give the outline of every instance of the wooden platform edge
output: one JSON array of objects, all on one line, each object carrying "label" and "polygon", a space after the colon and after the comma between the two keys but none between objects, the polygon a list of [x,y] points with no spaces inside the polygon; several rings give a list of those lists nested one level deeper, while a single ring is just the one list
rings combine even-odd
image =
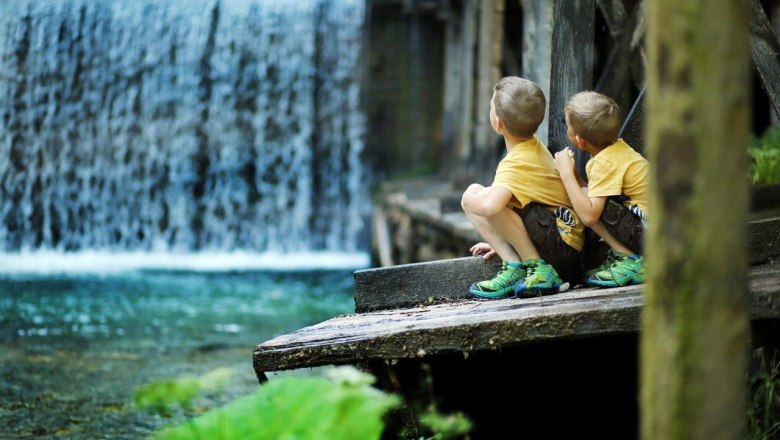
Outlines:
[{"label": "wooden platform edge", "polygon": [[[578,290],[557,295],[559,299],[478,301],[470,300],[406,310],[396,310],[338,317],[271,340],[257,346],[253,354],[253,365],[256,373],[329,365],[360,364],[366,361],[387,361],[406,358],[420,358],[461,351],[466,357],[471,352],[482,350],[499,350],[522,344],[634,332],[638,331],[644,290],[637,286],[630,288]],[[749,313],[752,320],[780,318],[780,270],[776,266],[769,270],[753,271],[750,282]]]}]

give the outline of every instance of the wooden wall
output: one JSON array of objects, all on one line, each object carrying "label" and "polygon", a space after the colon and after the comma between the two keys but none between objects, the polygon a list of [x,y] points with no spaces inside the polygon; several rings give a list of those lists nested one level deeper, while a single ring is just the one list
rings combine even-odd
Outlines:
[{"label": "wooden wall", "polygon": [[[381,166],[396,170],[406,166],[427,168],[462,189],[471,182],[490,183],[495,166],[504,153],[503,142],[490,128],[488,114],[493,84],[502,76],[515,75],[531,79],[540,85],[548,100],[548,115],[537,133],[553,152],[568,145],[562,108],[572,94],[584,90],[597,90],[614,98],[621,107],[625,120],[623,136],[635,149],[644,153],[644,113],[643,96],[645,80],[645,0],[370,0],[369,42],[370,78],[367,93],[372,103],[368,113],[371,139],[367,145],[367,154],[378,153]],[[752,10],[751,30],[752,52],[757,82],[753,108],[754,134],[759,135],[776,117],[773,113],[780,112],[780,58],[775,28],[780,27],[780,0],[751,0]],[[422,58],[426,71],[412,82],[412,57]],[[587,156],[581,152],[576,159],[583,172]],[[392,38],[400,38],[399,43],[390,43]],[[419,39],[439,39],[424,42]]]}]

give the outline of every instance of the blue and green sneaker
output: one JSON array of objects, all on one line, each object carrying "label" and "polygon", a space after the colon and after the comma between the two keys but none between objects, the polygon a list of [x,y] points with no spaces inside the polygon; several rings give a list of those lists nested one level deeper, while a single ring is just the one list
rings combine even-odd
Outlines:
[{"label": "blue and green sneaker", "polygon": [[613,287],[624,286],[634,284],[641,284],[645,282],[645,274],[644,259],[641,255],[635,254],[626,254],[614,252],[614,259],[609,267],[595,273],[590,276],[587,281],[588,285],[602,287]]},{"label": "blue and green sneaker", "polygon": [[557,293],[563,282],[554,267],[541,258],[536,260],[529,260],[521,262],[526,271],[526,275],[515,285],[515,297],[525,297],[541,295],[553,293]]},{"label": "blue and green sneaker", "polygon": [[470,286],[469,292],[474,295],[485,298],[496,299],[501,298],[510,294],[514,291],[514,287],[518,280],[522,279],[525,275],[525,268],[519,263],[503,261],[502,268],[493,279],[475,283]]},{"label": "blue and green sneaker", "polygon": [[612,249],[608,249],[606,258],[602,264],[595,268],[589,270],[585,272],[585,280],[586,280],[593,275],[597,273],[607,269],[613,264],[616,259],[616,253]]}]

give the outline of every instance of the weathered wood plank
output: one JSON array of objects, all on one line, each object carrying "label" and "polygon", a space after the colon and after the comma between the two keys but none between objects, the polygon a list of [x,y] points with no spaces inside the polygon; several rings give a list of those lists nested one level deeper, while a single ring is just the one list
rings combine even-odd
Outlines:
[{"label": "weathered wood plank", "polygon": [[759,0],[750,0],[751,14],[750,25],[751,37],[751,52],[752,60],[758,72],[764,88],[776,114],[780,117],[780,43],[761,5]]},{"label": "weathered wood plank", "polygon": [[473,301],[437,305],[415,309],[403,309],[339,317],[274,339],[258,346],[254,352],[254,366],[256,371],[273,371],[331,364],[357,363],[375,359],[391,359],[420,357],[458,351],[467,352],[488,349],[498,349],[502,346],[525,342],[549,340],[576,335],[610,334],[637,330],[640,301],[639,288],[633,288],[630,295],[620,294],[604,299],[603,294],[576,301],[562,294],[552,300],[544,299]]},{"label": "weathered wood plank", "polygon": [[354,272],[356,313],[395,308],[412,307],[423,304],[457,300],[469,297],[468,288],[474,282],[492,278],[500,269],[500,258],[495,258],[486,261],[480,257],[466,257],[460,258],[361,270]]},{"label": "weathered wood plank", "polygon": [[[595,0],[582,0],[574,2],[566,0],[554,0],[551,81],[549,103],[549,139],[548,148],[555,153],[569,145],[564,117],[564,106],[574,93],[593,88],[594,27],[595,17]],[[588,153],[577,150],[575,154],[575,161],[580,172],[585,175],[584,167],[588,157]]]},{"label": "weathered wood plank", "polygon": [[[334,364],[352,364],[370,360],[385,360],[422,357],[445,353],[495,350],[520,344],[553,340],[635,332],[639,327],[639,316],[643,302],[642,285],[611,289],[577,289],[552,296],[528,299],[510,299],[487,301],[469,300],[410,309],[401,309],[341,316],[273,339],[257,346],[254,352],[254,367],[257,372],[264,372]],[[753,319],[780,318],[780,265],[754,268],[750,283],[751,300],[750,313]]]}]

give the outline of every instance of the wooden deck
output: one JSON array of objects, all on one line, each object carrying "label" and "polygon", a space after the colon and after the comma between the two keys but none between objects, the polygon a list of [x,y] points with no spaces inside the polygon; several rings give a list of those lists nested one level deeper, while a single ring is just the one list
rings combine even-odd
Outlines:
[{"label": "wooden deck", "polygon": [[[400,359],[421,358],[454,352],[469,353],[482,350],[500,350],[504,347],[530,343],[636,332],[639,327],[643,295],[642,285],[608,289],[579,288],[555,295],[528,299],[478,300],[466,299],[448,303],[340,316],[260,344],[254,350],[253,362],[256,373],[262,378],[266,372],[325,365],[354,364],[377,360],[389,362]],[[750,290],[749,313],[752,320],[780,318],[780,263],[754,267],[750,273]]]}]

